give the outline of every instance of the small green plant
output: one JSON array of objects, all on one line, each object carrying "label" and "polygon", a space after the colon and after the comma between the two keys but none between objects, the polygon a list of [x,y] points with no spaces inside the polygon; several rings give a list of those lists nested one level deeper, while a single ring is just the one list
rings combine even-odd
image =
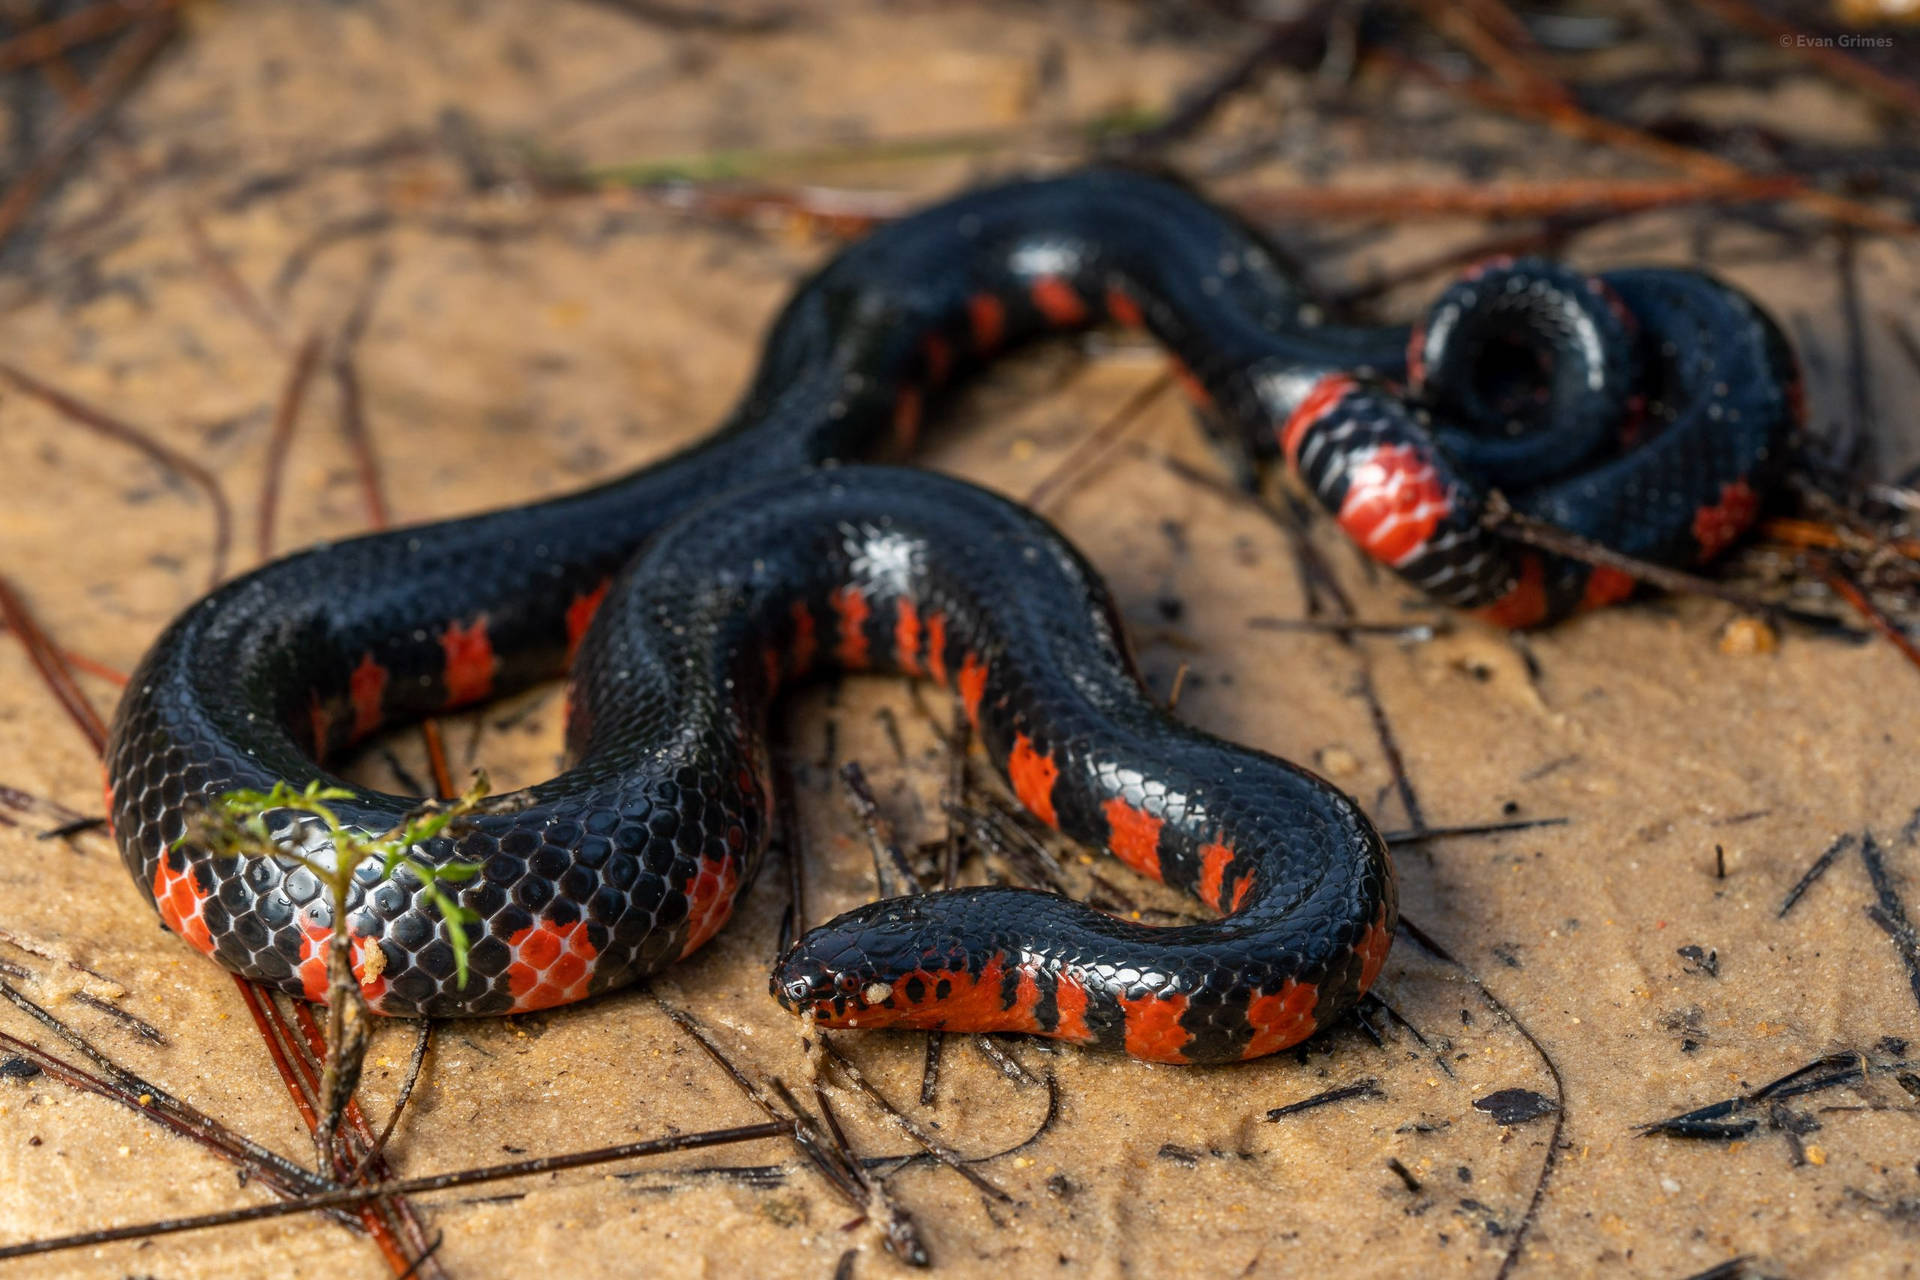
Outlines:
[{"label": "small green plant", "polygon": [[[241,788],[215,797],[179,842],[193,842],[217,856],[288,858],[307,870],[330,890],[335,935],[346,934],[344,904],[358,868],[376,858],[381,864],[375,883],[384,882],[402,868],[420,882],[433,906],[447,923],[449,940],[455,955],[457,982],[463,989],[468,979],[469,940],[466,927],[478,917],[455,901],[442,884],[469,879],[480,870],[478,863],[456,861],[435,868],[412,856],[411,849],[443,834],[455,823],[481,810],[489,790],[485,773],[477,773],[467,793],[448,802],[428,801],[412,810],[392,829],[376,837],[343,824],[328,804],[353,797],[354,792],[314,780],[298,792],[282,780],[266,792]],[[291,810],[318,818],[335,853],[330,866],[276,842],[265,821],[268,813]]]},{"label": "small green plant", "polygon": [[[403,870],[423,887],[428,900],[445,921],[461,988],[469,981],[469,926],[479,917],[456,901],[444,885],[470,878],[481,869],[478,863],[457,861],[434,867],[415,857],[412,851],[486,808],[489,788],[485,773],[476,771],[474,782],[464,794],[450,801],[427,801],[407,813],[391,830],[376,836],[342,823],[330,804],[352,798],[353,792],[315,780],[298,790],[282,780],[268,790],[237,789],[214,798],[195,818],[175,846],[189,842],[221,857],[288,858],[315,876],[327,890],[331,905],[332,938],[328,950],[328,1052],[321,1083],[322,1121],[314,1135],[324,1163],[346,1103],[358,1085],[373,1019],[353,968],[347,904],[358,869],[377,860],[379,884]],[[310,815],[323,825],[333,856],[323,861],[278,841],[267,825],[267,815],[285,810]],[[371,980],[386,964],[377,944],[369,941],[362,952],[362,975]]]}]

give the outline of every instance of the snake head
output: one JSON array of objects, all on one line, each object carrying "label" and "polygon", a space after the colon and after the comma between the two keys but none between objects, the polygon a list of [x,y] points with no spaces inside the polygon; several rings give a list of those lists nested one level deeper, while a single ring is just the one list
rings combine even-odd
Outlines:
[{"label": "snake head", "polygon": [[833,973],[816,957],[808,956],[796,945],[778,964],[770,978],[770,989],[775,999],[788,1011],[800,1014],[819,1011],[819,1006],[831,1001],[837,988]]},{"label": "snake head", "polygon": [[781,959],[771,978],[772,995],[787,1009],[829,1027],[989,1030],[1030,1030],[1031,1019],[1009,1012],[1005,992],[1020,990],[1019,975],[1009,967],[1007,945],[993,927],[1003,918],[995,896],[1008,891],[965,889],[884,900],[852,910],[808,932]]},{"label": "snake head", "polygon": [[861,907],[808,932],[781,958],[769,982],[773,996],[790,1012],[810,1016],[823,1025],[840,1027],[893,1025],[909,1012],[904,983],[918,968],[923,944],[921,912],[915,899],[894,899]]},{"label": "snake head", "polygon": [[833,940],[821,938],[818,930],[792,948],[777,966],[769,983],[773,995],[789,1012],[811,1016],[826,1025],[856,1025],[862,1013],[893,998],[893,989],[843,948],[828,947],[833,954],[824,954],[817,942]]}]

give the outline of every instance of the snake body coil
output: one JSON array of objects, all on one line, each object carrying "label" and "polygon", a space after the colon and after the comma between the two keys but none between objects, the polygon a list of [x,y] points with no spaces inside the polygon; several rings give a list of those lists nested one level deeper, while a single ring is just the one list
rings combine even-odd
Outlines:
[{"label": "snake body coil", "polygon": [[[933,396],[966,368],[1034,335],[1109,320],[1151,330],[1250,461],[1282,456],[1360,545],[1424,590],[1517,626],[1624,595],[1624,578],[1512,548],[1482,529],[1480,506],[1496,486],[1515,508],[1642,557],[1683,564],[1714,554],[1750,520],[1795,420],[1797,383],[1783,342],[1755,306],[1722,284],[1685,271],[1616,272],[1596,283],[1542,263],[1495,264],[1462,281],[1415,331],[1323,326],[1269,249],[1235,220],[1178,186],[1126,172],[1092,172],[975,191],[889,226],[841,253],[798,292],[775,323],[751,387],[725,425],[688,451],[578,495],[316,547],[261,568],[192,605],[148,651],[116,715],[108,758],[109,811],[126,863],[174,932],[237,972],[316,999],[324,995],[329,907],[314,876],[285,859],[222,860],[178,839],[195,807],[227,791],[326,777],[318,761],[398,721],[490,699],[571,668],[568,770],[419,856],[482,864],[456,896],[475,916],[471,981],[459,985],[446,925],[411,878],[362,867],[348,914],[365,995],[382,1013],[492,1015],[566,1003],[662,969],[710,939],[754,875],[767,841],[771,801],[763,726],[778,688],[826,667],[925,675],[956,691],[1019,799],[1038,817],[1221,910],[1218,922],[1148,929],[1028,890],[968,889],[873,904],[809,932],[773,975],[776,997],[831,1024],[1027,1030],[1179,1063],[1250,1058],[1297,1042],[1359,996],[1380,970],[1396,920],[1391,869],[1377,834],[1344,795],[1301,769],[1181,726],[1149,703],[1125,657],[1113,608],[1090,568],[1043,520],[960,482],[898,468],[830,467],[890,432],[911,438]],[[414,802],[361,788],[337,812],[368,831],[387,830]]]}]

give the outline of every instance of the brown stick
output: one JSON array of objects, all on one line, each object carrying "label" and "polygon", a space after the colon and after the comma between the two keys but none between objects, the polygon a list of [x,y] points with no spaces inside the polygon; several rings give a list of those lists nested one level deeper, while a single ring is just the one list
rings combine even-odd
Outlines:
[{"label": "brown stick", "polygon": [[1729,24],[1766,37],[1778,47],[1787,49],[1831,74],[1838,82],[1862,92],[1907,115],[1920,114],[1920,86],[1887,74],[1869,63],[1819,39],[1802,39],[1803,32],[1739,0],[1693,0],[1696,7],[1710,11]]},{"label": "brown stick", "polygon": [[790,1135],[795,1127],[788,1120],[634,1142],[596,1149],[347,1188],[274,1203],[201,1215],[130,1225],[0,1247],[1,1260],[287,1216],[322,1209],[356,1207],[380,1198],[461,1188],[506,1179],[564,1171],[603,1163],[727,1144]]},{"label": "brown stick", "polygon": [[1243,211],[1270,216],[1383,217],[1398,221],[1424,217],[1526,218],[1598,212],[1625,212],[1686,205],[1776,201],[1797,196],[1805,186],[1797,177],[1740,175],[1719,177],[1625,180],[1573,179],[1483,184],[1387,185],[1374,190],[1349,186],[1264,190],[1233,195],[1232,204]]},{"label": "brown stick", "polygon": [[318,334],[309,334],[299,348],[282,390],[269,440],[264,474],[257,509],[256,555],[263,561],[271,557],[274,543],[274,528],[284,467],[302,402],[318,362],[320,343]]},{"label": "brown stick", "polygon": [[1701,595],[1725,601],[1751,613],[1766,614],[1778,611],[1775,605],[1720,582],[1630,557],[1531,517],[1515,512],[1497,494],[1490,495],[1483,520],[1485,527],[1506,538],[1598,566],[1619,570],[1635,579],[1667,591]]},{"label": "brown stick", "polygon": [[154,11],[174,8],[178,0],[107,0],[101,3],[31,28],[0,43],[0,71],[17,69],[54,58],[73,47],[100,39]]},{"label": "brown stick", "polygon": [[63,709],[93,746],[97,754],[104,756],[108,737],[107,727],[98,712],[79,687],[60,652],[50,643],[12,586],[4,577],[0,577],[0,618],[21,642],[33,664]]},{"label": "brown stick", "polygon": [[126,98],[141,72],[176,30],[175,14],[164,9],[119,42],[87,91],[87,101],[69,112],[55,127],[44,149],[0,198],[0,245],[4,245],[54,183],[62,168],[99,132],[114,109]]},{"label": "brown stick", "polygon": [[142,431],[43,382],[0,359],[0,377],[24,393],[38,399],[80,427],[139,450],[161,466],[185,479],[206,493],[213,511],[214,529],[210,585],[216,585],[223,579],[232,536],[232,512],[217,478],[203,466]]},{"label": "brown stick", "polygon": [[1873,629],[1896,648],[1911,663],[1920,669],[1920,648],[1882,611],[1850,576],[1834,562],[1822,557],[1817,563],[1820,574],[1829,587],[1859,613]]}]

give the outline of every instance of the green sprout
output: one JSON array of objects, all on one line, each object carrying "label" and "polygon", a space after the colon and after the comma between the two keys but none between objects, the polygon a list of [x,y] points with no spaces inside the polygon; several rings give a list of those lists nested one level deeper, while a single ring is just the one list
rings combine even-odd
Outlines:
[{"label": "green sprout", "polygon": [[[235,789],[211,800],[172,847],[191,842],[216,856],[288,858],[315,876],[327,889],[332,906],[332,939],[328,951],[328,1055],[321,1081],[323,1119],[314,1136],[324,1164],[345,1105],[357,1086],[370,1034],[371,1014],[361,990],[361,976],[370,981],[385,969],[385,957],[375,941],[367,941],[362,952],[362,975],[354,974],[347,907],[356,871],[371,860],[379,860],[378,884],[403,869],[418,882],[446,925],[461,988],[469,979],[469,926],[480,918],[455,900],[444,885],[472,878],[481,868],[478,862],[454,861],[435,868],[413,856],[414,849],[487,808],[488,781],[480,770],[465,794],[447,802],[427,801],[407,813],[392,829],[376,837],[342,823],[330,804],[353,798],[354,792],[313,779],[301,790],[279,780],[269,790]],[[335,853],[329,865],[278,841],[267,825],[267,814],[281,811],[301,812],[319,820]]]},{"label": "green sprout", "polygon": [[[478,862],[454,861],[435,868],[412,856],[411,850],[482,809],[489,790],[485,773],[477,771],[469,791],[449,802],[428,801],[410,811],[395,827],[377,837],[343,824],[328,803],[353,798],[355,792],[314,780],[298,791],[282,780],[269,790],[237,789],[214,798],[174,845],[192,841],[216,856],[289,858],[318,878],[330,891],[335,935],[346,936],[346,902],[357,869],[372,858],[381,861],[375,884],[390,879],[402,868],[423,886],[428,899],[448,925],[449,942],[454,952],[458,985],[464,989],[469,977],[469,939],[467,929],[479,916],[459,904],[442,885],[469,879],[481,869]],[[277,842],[266,824],[266,814],[284,809],[318,817],[335,852],[332,867]]]}]

